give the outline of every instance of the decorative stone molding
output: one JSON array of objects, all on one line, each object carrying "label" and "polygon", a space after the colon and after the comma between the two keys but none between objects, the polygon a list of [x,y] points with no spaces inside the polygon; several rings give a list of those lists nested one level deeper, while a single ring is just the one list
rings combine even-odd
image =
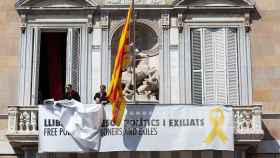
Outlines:
[{"label": "decorative stone molding", "polygon": [[21,23],[20,28],[23,34],[24,33],[25,33],[27,25],[27,18],[25,14],[21,14],[23,15],[20,15]]},{"label": "decorative stone molding", "polygon": [[164,29],[169,29],[170,27],[170,14],[167,12],[163,13],[162,12],[161,19],[161,25],[163,28]]},{"label": "decorative stone molding", "polygon": [[93,29],[93,15],[92,14],[88,14],[88,24],[87,22],[88,33],[92,33]]},{"label": "decorative stone molding", "polygon": [[183,14],[182,13],[178,13],[178,16],[177,25],[180,32],[183,30],[184,23],[183,20]]},{"label": "decorative stone molding", "polygon": [[262,128],[261,117],[261,115],[262,109],[260,105],[254,105],[250,106],[236,106],[233,108],[234,114],[234,122],[235,132],[234,130],[236,140],[237,142],[242,143],[249,141],[252,143],[254,143],[259,142],[262,138],[264,134],[264,132]]},{"label": "decorative stone molding", "polygon": [[[165,2],[167,1],[161,0],[135,0],[135,4],[138,5],[153,5],[166,4],[170,4]],[[127,5],[131,4],[131,0],[105,0],[105,5]]]},{"label": "decorative stone molding", "polygon": [[[160,37],[159,26],[157,22],[146,19],[136,19],[136,24],[144,24],[148,26],[154,31],[155,31],[158,37]],[[110,32],[109,41],[111,41],[115,32],[121,27],[124,25],[125,21],[125,19],[123,19],[121,20],[116,23],[115,24],[111,23],[112,25],[110,27]]]},{"label": "decorative stone molding", "polygon": [[108,29],[109,27],[109,14],[107,13],[103,13],[101,14],[100,25],[102,29]]},{"label": "decorative stone molding", "polygon": [[35,145],[38,143],[38,126],[37,121],[38,123],[38,106],[8,106],[8,131],[6,135],[11,144],[16,146]]},{"label": "decorative stone molding", "polygon": [[244,14],[245,24],[246,32],[249,32],[251,30],[250,27],[251,20],[250,19],[250,13],[246,13]]},{"label": "decorative stone molding", "polygon": [[256,0],[243,0],[246,2],[250,5],[256,5]]},{"label": "decorative stone molding", "polygon": [[8,114],[8,131],[16,131],[17,129],[18,112],[18,108],[16,107],[9,107]]}]

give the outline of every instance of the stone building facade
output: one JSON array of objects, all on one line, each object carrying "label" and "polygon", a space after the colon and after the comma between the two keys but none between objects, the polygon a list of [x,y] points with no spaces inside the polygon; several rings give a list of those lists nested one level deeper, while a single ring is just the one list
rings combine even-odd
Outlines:
[{"label": "stone building facade", "polygon": [[[40,155],[36,154],[38,141],[37,116],[37,105],[51,93],[59,97],[66,83],[71,83],[80,93],[83,104],[93,103],[93,96],[100,84],[108,84],[111,74],[116,43],[127,12],[129,1],[115,0],[16,0],[1,0],[0,5],[1,9],[0,20],[1,33],[0,62],[0,123],[1,127],[0,152],[0,157],[34,157],[38,156],[45,157],[170,157],[191,157],[195,158],[214,157],[279,157],[279,133],[277,125],[280,117],[279,110],[277,106],[280,74],[279,72],[280,64],[277,57],[278,39],[278,15],[280,11],[278,0],[183,0],[179,1],[157,0],[142,0],[136,1],[136,46],[139,56],[137,77],[145,74],[148,81],[140,80],[136,87],[138,101],[150,101],[162,104],[204,104],[229,104],[234,106],[235,122],[235,152],[201,151],[157,152],[121,152],[78,154],[69,153],[61,154],[55,153]],[[65,74],[59,79],[55,78],[55,83],[43,79],[52,80],[50,70],[59,74]],[[56,57],[62,60],[56,61],[51,53],[64,50],[64,54]],[[58,93],[45,84],[62,86]],[[131,90],[131,78],[127,77],[123,82]],[[247,127],[237,123],[247,120],[251,126]],[[157,86],[148,86],[149,81]],[[131,97],[128,92],[127,99]]]}]

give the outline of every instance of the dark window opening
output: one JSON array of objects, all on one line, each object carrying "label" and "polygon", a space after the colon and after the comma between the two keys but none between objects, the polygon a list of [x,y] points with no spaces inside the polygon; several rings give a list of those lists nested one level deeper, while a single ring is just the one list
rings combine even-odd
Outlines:
[{"label": "dark window opening", "polygon": [[62,98],[65,90],[64,89],[66,77],[66,51],[67,33],[65,32],[41,32],[40,59],[39,79],[38,102],[39,104],[43,102],[43,100],[53,98],[56,100],[58,100]]}]

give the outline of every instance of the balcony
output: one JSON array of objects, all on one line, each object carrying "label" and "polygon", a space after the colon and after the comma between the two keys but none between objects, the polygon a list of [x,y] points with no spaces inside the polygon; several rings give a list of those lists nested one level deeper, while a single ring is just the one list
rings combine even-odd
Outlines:
[{"label": "balcony", "polygon": [[[38,106],[8,106],[8,131],[7,136],[11,144],[16,147],[20,147],[34,145],[38,144]],[[262,112],[262,105],[251,105],[249,106],[233,106],[234,133],[235,137],[235,144],[238,145],[240,144],[245,145],[252,145],[258,143],[263,138],[262,120],[261,116]]]}]

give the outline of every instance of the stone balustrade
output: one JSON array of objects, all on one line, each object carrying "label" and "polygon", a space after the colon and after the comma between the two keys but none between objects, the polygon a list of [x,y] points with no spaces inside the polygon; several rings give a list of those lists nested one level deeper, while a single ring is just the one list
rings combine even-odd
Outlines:
[{"label": "stone balustrade", "polygon": [[[7,136],[10,142],[33,143],[37,144],[38,140],[38,106],[9,106],[8,111],[8,131]],[[260,141],[263,136],[262,121],[261,119],[262,107],[261,105],[252,105],[248,106],[233,106],[234,128],[235,139],[235,143],[240,144],[247,144],[256,143]]]},{"label": "stone balustrade", "polygon": [[8,131],[6,135],[12,145],[14,144],[17,145],[28,145],[37,144],[38,142],[38,106],[9,106],[8,109]]},{"label": "stone balustrade", "polygon": [[260,105],[252,105],[250,106],[234,106],[233,109],[234,115],[233,113],[234,121],[234,126],[235,142],[238,143],[255,143],[259,142],[262,138],[264,134],[262,127],[262,120],[261,116],[262,112],[262,106]]}]

